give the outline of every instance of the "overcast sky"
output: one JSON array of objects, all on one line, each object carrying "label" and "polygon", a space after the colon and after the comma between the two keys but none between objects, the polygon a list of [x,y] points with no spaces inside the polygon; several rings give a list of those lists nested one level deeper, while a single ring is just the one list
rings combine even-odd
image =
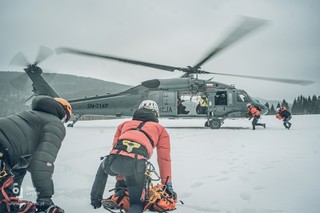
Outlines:
[{"label": "overcast sky", "polygon": [[[269,24],[229,47],[203,65],[202,68],[208,71],[224,73],[297,79],[314,80],[314,84],[307,86],[293,85],[256,80],[219,76],[201,76],[208,79],[214,77],[214,80],[229,84],[234,84],[238,88],[244,89],[252,96],[261,98],[293,101],[297,94],[308,95],[320,95],[320,19],[319,14],[320,0],[196,0],[192,1],[178,0],[163,0],[159,1],[151,0],[107,0],[37,1],[33,0],[23,1],[12,0],[8,1],[0,0],[0,24],[1,28],[0,51],[0,70],[23,70],[19,67],[9,66],[10,61],[17,52],[23,51],[31,62],[36,57],[38,48],[42,45],[53,49],[61,46],[76,48],[98,53],[118,56],[166,65],[183,67],[195,65],[226,36],[239,21],[239,16],[250,16],[269,20]],[[183,74],[177,71],[173,73],[144,67],[99,59],[64,54],[52,56],[41,64],[41,68],[54,72],[91,77],[131,85],[136,85],[143,81],[156,78],[169,78],[178,77]]]}]

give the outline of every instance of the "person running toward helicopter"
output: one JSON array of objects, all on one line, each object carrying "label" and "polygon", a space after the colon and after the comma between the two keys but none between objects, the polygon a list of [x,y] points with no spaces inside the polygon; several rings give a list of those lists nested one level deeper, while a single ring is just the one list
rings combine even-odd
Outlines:
[{"label": "person running toward helicopter", "polygon": [[0,165],[1,169],[0,182],[1,189],[0,194],[0,212],[20,212],[19,200],[16,198],[19,194],[24,177],[27,171],[31,173],[31,178],[37,194],[36,212],[57,213],[64,213],[63,209],[55,205],[51,199],[54,193],[54,188],[52,178],[54,170],[54,163],[66,133],[66,129],[63,123],[70,119],[72,112],[71,105],[65,100],[61,98],[54,98],[47,96],[38,96],[33,99],[31,108],[32,110],[22,112],[16,115],[12,115],[4,118],[0,118]]},{"label": "person running toward helicopter", "polygon": [[260,112],[260,110],[259,110],[250,103],[249,103],[245,106],[247,106],[248,111],[247,115],[248,113],[249,121],[252,117],[253,118],[252,123],[253,130],[255,130],[256,126],[264,126],[262,127],[266,128],[266,124],[264,123],[258,123],[258,121],[261,117]]},{"label": "person running toward helicopter", "polygon": [[284,107],[278,108],[276,110],[277,112],[276,117],[277,119],[282,120],[283,120],[283,124],[286,129],[289,130],[291,127],[292,123],[288,122],[291,120],[292,116],[290,112],[286,109],[286,107],[282,106]]},{"label": "person running toward helicopter", "polygon": [[146,100],[141,102],[138,109],[134,113],[132,120],[126,121],[119,125],[114,136],[113,147],[108,156],[104,158],[99,167],[91,190],[91,204],[95,209],[101,207],[101,202],[108,176],[108,174],[112,176],[117,176],[116,191],[118,187],[124,187],[128,189],[130,203],[130,207],[127,213],[139,213],[143,212],[143,202],[141,200],[145,183],[145,178],[146,164],[152,155],[154,148],[157,148],[158,164],[160,172],[161,183],[167,186],[166,190],[169,195],[176,198],[177,194],[173,191],[172,184],[170,146],[170,140],[169,135],[164,127],[158,123],[159,111],[158,106],[153,100]]}]

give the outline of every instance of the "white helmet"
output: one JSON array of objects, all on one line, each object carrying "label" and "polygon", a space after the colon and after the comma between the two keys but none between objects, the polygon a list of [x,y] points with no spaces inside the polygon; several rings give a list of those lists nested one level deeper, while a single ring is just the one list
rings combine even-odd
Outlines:
[{"label": "white helmet", "polygon": [[280,108],[276,108],[276,112],[280,112],[281,109]]},{"label": "white helmet", "polygon": [[159,110],[158,106],[156,102],[152,100],[145,100],[141,102],[138,108],[139,109],[143,108],[148,109],[156,113],[156,117],[159,117]]},{"label": "white helmet", "polygon": [[249,107],[252,106],[251,103],[249,103],[245,106]]}]

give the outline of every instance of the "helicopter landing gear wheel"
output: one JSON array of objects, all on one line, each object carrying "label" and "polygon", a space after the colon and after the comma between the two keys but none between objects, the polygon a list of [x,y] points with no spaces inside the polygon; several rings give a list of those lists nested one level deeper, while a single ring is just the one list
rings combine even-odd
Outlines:
[{"label": "helicopter landing gear wheel", "polygon": [[219,129],[221,127],[221,123],[220,119],[213,119],[210,121],[210,125],[211,129]]}]

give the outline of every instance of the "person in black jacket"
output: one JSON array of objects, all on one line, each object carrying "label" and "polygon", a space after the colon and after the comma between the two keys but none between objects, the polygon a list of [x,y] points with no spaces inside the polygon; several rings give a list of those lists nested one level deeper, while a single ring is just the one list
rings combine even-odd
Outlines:
[{"label": "person in black jacket", "polygon": [[63,122],[67,122],[70,118],[72,113],[71,106],[67,101],[61,98],[54,98],[47,96],[36,96],[32,102],[32,110],[22,112],[16,115],[12,115],[4,118],[0,118],[0,167],[1,171],[0,180],[0,186],[5,188],[4,193],[0,191],[0,197],[1,201],[0,208],[0,212],[11,212],[7,209],[10,208],[13,212],[17,211],[17,205],[10,204],[11,198],[15,198],[19,193],[23,179],[27,171],[30,172],[32,181],[37,193],[37,210],[42,211],[51,210],[46,212],[65,212],[60,207],[55,206],[51,198],[54,193],[54,186],[52,178],[54,170],[54,163],[66,133],[66,130]]},{"label": "person in black jacket", "polygon": [[285,108],[287,107],[280,107],[282,108],[277,108],[276,111],[277,111],[276,118],[280,119],[278,120],[283,120],[283,124],[286,129],[289,130],[291,128],[292,124],[292,123],[288,122],[291,120],[292,116],[290,112]]}]

